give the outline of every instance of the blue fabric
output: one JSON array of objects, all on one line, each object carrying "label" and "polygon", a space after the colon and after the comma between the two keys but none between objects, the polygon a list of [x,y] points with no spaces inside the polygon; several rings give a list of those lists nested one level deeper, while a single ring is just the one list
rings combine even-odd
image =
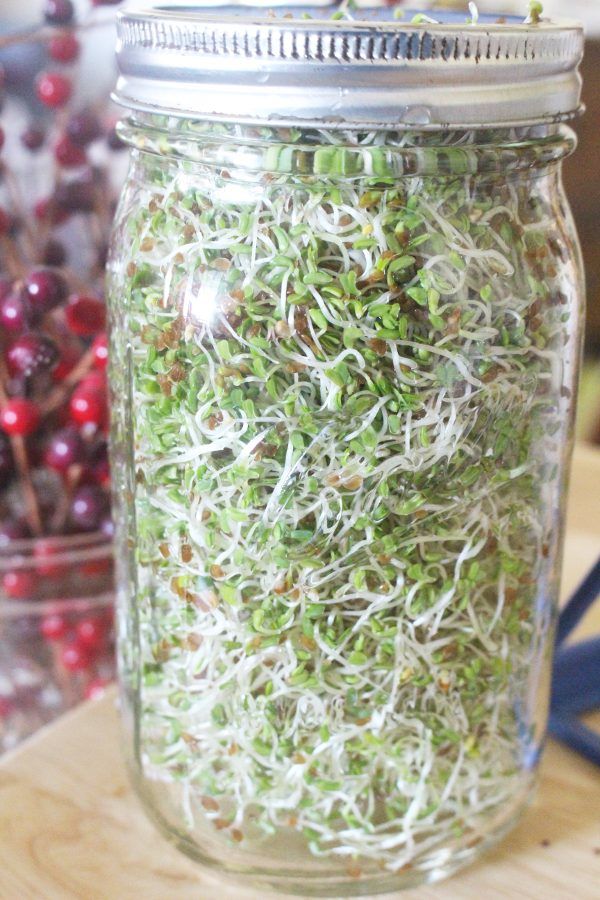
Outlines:
[{"label": "blue fabric", "polygon": [[600,767],[600,736],[577,719],[582,714],[600,708],[600,637],[565,647],[561,646],[600,595],[600,558],[577,590],[560,615],[557,634],[557,649],[554,665],[549,729],[552,736]]},{"label": "blue fabric", "polygon": [[557,654],[554,665],[554,674],[552,698],[552,711],[558,714],[562,712],[579,715],[600,708],[600,637],[561,649]]},{"label": "blue fabric", "polygon": [[557,644],[561,645],[579,623],[600,593],[600,558],[576,591],[574,595],[560,614],[557,635]]}]

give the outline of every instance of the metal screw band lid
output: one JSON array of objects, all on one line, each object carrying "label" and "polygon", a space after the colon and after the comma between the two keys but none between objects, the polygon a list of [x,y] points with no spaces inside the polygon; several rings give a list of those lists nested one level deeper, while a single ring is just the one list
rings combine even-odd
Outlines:
[{"label": "metal screw band lid", "polygon": [[119,16],[117,56],[120,75],[114,97],[119,104],[135,110],[198,118],[287,125],[311,124],[323,127],[395,127],[429,129],[531,124],[572,118],[580,106],[581,80],[578,71],[583,52],[583,27],[563,20],[529,25],[516,17],[481,16],[477,24],[467,24],[466,16],[432,11],[421,24],[411,24],[411,12],[398,21],[390,7],[371,6],[352,11],[355,18],[331,19],[336,6],[287,6],[251,7],[240,5],[160,6],[145,10],[124,12]]}]

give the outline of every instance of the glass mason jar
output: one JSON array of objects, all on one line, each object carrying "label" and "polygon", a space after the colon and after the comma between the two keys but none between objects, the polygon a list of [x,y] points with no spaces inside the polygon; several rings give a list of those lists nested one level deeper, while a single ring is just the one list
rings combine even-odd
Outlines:
[{"label": "glass mason jar", "polygon": [[97,532],[57,537],[0,542],[0,753],[14,749],[22,740],[84,700],[99,697],[114,676],[112,544],[103,533]]},{"label": "glass mason jar", "polygon": [[[115,225],[111,262],[113,461],[118,522],[120,663],[131,772],[140,795],[155,821],[185,852],[209,866],[283,892],[322,895],[375,893],[439,878],[479,855],[510,828],[531,796],[544,737],[583,309],[581,256],[561,181],[561,162],[575,145],[564,120],[578,107],[581,32],[548,24],[406,25],[389,20],[378,26],[346,21],[315,22],[241,15],[234,20],[165,9],[122,16],[118,99],[131,108],[120,134],[132,147],[130,172]],[[370,70],[360,64],[378,45],[373,34],[396,40],[397,56],[381,54]],[[307,66],[316,33],[321,61],[345,46],[344,64]],[[428,83],[429,106],[410,104],[416,73]],[[473,62],[474,35],[493,48]],[[280,59],[257,64],[264,41]],[[332,85],[340,103],[324,121]]]}]

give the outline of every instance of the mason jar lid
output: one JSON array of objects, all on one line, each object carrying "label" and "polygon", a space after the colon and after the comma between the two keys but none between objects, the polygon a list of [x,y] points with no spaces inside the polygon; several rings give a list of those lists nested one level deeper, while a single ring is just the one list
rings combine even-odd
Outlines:
[{"label": "mason jar lid", "polygon": [[375,127],[430,129],[489,127],[555,122],[573,117],[580,107],[581,81],[578,70],[583,52],[583,30],[579,23],[561,20],[528,24],[519,17],[479,16],[476,23],[468,19],[468,13],[428,12],[426,18],[407,11],[398,19],[392,6],[372,5],[347,10],[343,18],[331,18],[340,7],[328,4],[320,6],[236,5],[205,2],[202,6],[160,5],[144,10],[122,12],[119,17],[117,55],[120,75],[114,97],[119,104],[134,110],[179,116],[258,124],[307,125],[330,128]]}]

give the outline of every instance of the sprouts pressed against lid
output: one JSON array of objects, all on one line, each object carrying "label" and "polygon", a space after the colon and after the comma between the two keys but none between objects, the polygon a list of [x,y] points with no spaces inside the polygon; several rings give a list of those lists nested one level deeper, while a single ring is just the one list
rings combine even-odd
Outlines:
[{"label": "sprouts pressed against lid", "polygon": [[392,126],[405,128],[430,129],[527,124],[563,120],[574,116],[580,107],[581,81],[578,70],[583,51],[583,29],[577,22],[479,14],[475,4],[465,4],[465,13],[434,10],[420,16],[404,10],[401,19],[394,7],[370,4],[351,9],[331,4],[250,6],[206,3],[201,6],[158,5],[144,10],[123,12],[119,17],[117,54],[120,76],[114,97],[119,104],[136,110],[202,118],[285,125],[302,124],[332,127]]}]

